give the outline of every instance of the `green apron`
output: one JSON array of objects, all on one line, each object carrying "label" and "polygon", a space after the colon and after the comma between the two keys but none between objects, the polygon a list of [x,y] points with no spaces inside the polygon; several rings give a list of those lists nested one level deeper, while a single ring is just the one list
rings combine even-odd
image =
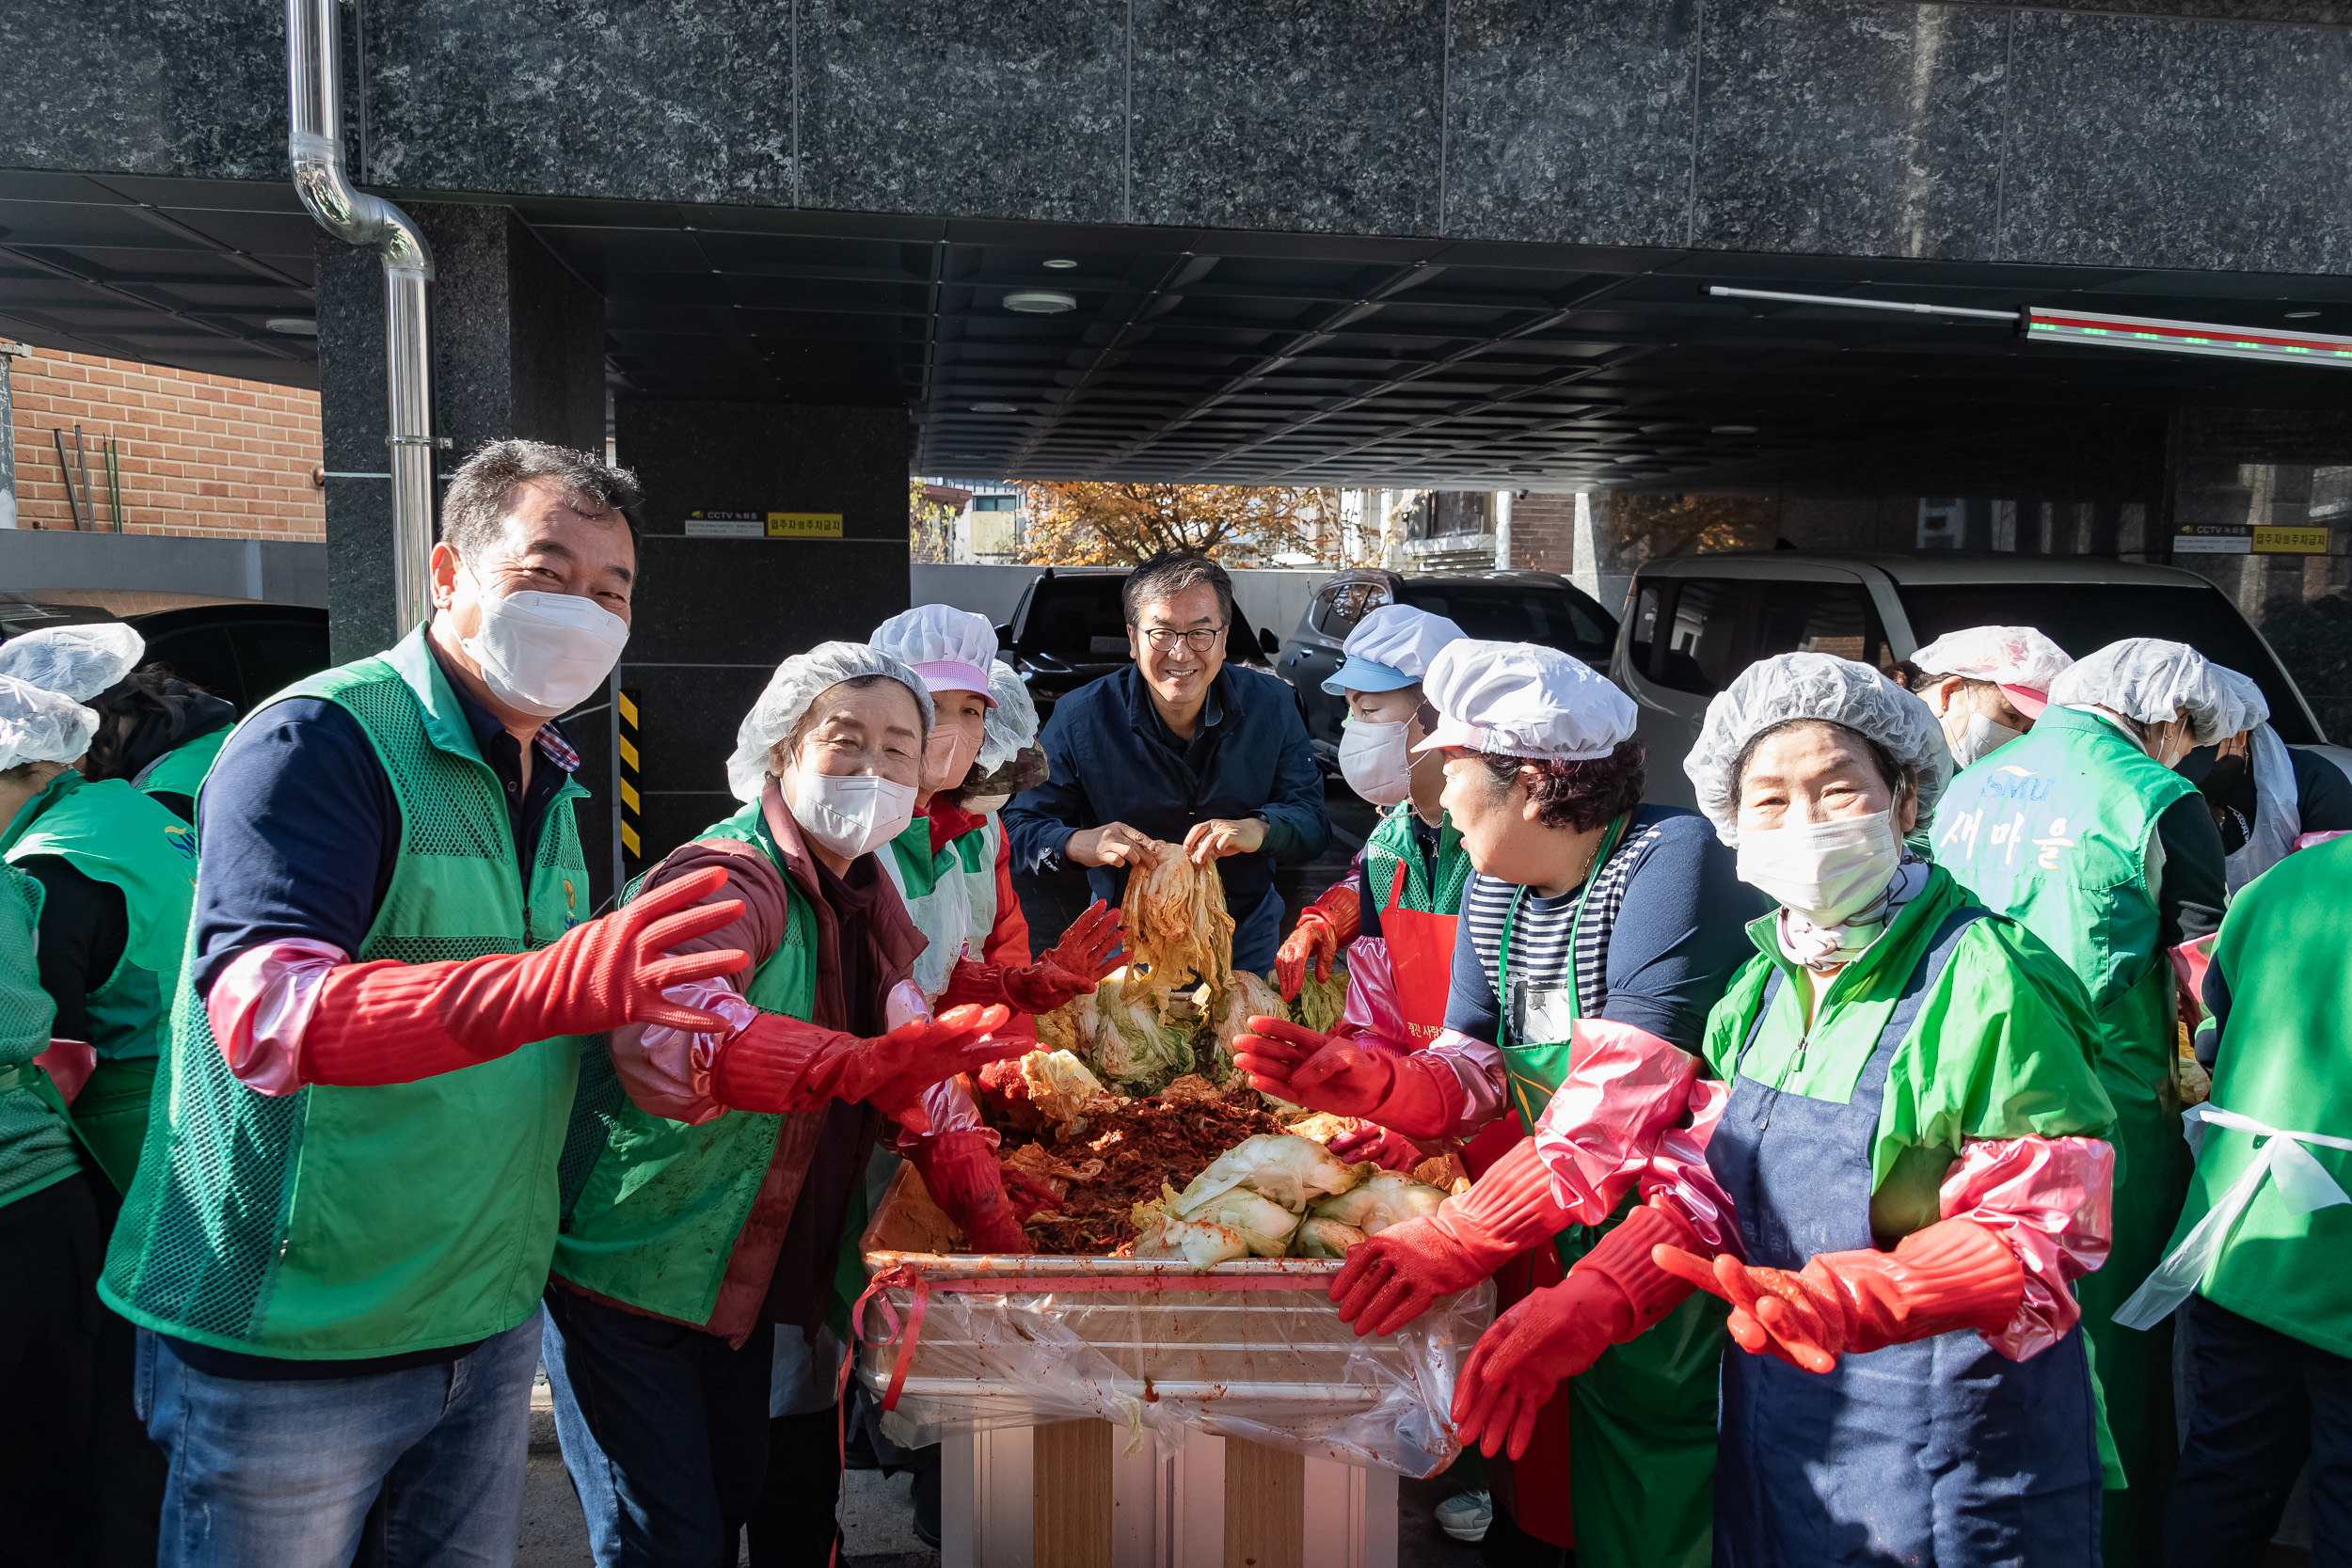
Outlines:
[{"label": "green apron", "polygon": [[2106,1498],[2103,1556],[2109,1568],[2134,1568],[2160,1558],[2163,1511],[2179,1449],[2173,1400],[2172,1324],[2169,1319],[2146,1333],[2116,1327],[2111,1317],[2160,1260],[2183,1207],[2192,1163],[2180,1120],[2172,972],[2158,945],[2156,901],[2148,882],[2147,849],[2159,816],[2196,786],[2149,757],[2112,723],[2093,714],[2053,705],[2029,732],[1956,776],[1937,809],[1933,857],[1986,907],[2017,920],[2051,947],[2084,982],[2100,1029],[2098,1073],[2116,1109],[2113,1244],[2106,1265],[2077,1282],[2077,1293],[2125,1484]]},{"label": "green apron", "polygon": [[14,863],[37,856],[59,856],[84,875],[118,888],[124,900],[128,934],[123,954],[114,972],[85,1000],[96,1066],[72,1106],[69,1118],[79,1141],[119,1193],[128,1193],[144,1140],[167,996],[176,984],[193,901],[196,848],[195,832],[168,810],[120,781],[87,781],[69,768],[24,806],[0,836],[0,856]]},{"label": "green apron", "polygon": [[40,984],[36,954],[38,921],[44,895],[42,885],[16,868],[0,862],[0,1205],[12,1203],[73,1176],[81,1169],[63,1101],[34,1059],[48,1048],[55,1016],[54,1002]]},{"label": "green apron", "polygon": [[[1570,1404],[1570,1488],[1579,1568],[1706,1568],[1711,1555],[1719,1367],[1727,1306],[1710,1293],[1697,1292],[1640,1338],[1604,1351],[1591,1369],[1565,1386]],[[1526,1042],[1514,1025],[1508,967],[1511,934],[1525,889],[1521,887],[1503,924],[1496,990],[1503,1024],[1501,1043],[1512,1101],[1531,1132],[1571,1066],[1573,1039]],[[1625,832],[1627,817],[1619,816],[1605,832],[1570,918],[1570,942],[1562,990],[1571,1023],[1581,1017],[1573,944],[1587,896]],[[1554,1240],[1563,1264],[1570,1269],[1640,1202],[1636,1192],[1598,1227],[1571,1226]]]}]

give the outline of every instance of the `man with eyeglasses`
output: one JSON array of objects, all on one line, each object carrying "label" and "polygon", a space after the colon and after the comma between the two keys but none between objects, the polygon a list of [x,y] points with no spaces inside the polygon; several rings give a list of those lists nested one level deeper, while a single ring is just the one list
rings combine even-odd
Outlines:
[{"label": "man with eyeglasses", "polygon": [[1203,864],[1218,860],[1228,908],[1234,919],[1233,963],[1262,974],[1273,968],[1283,907],[1273,879],[1277,861],[1309,861],[1323,851],[1328,833],[1322,780],[1292,692],[1271,674],[1225,664],[1226,637],[1233,618],[1231,580],[1223,569],[1196,552],[1166,552],[1141,564],[1124,582],[1123,601],[1133,664],[1061,698],[1040,736],[1052,770],[1048,783],[1015,798],[1003,812],[1016,866],[1036,871],[1069,862],[1088,867],[1093,895],[1119,903],[1128,869],[1180,852]]}]

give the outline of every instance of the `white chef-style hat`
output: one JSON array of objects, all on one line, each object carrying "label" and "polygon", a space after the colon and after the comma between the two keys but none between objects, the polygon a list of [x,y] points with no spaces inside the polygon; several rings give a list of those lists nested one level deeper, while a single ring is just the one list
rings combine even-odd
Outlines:
[{"label": "white chef-style hat", "polygon": [[2021,714],[2038,719],[2047,704],[2050,683],[2074,663],[2072,657],[2038,629],[2019,626],[1985,626],[1949,632],[1920,648],[1911,660],[1931,676],[1957,675],[1996,684]]},{"label": "white chef-style hat", "polygon": [[1321,684],[1327,693],[1337,696],[1349,690],[1377,692],[1399,689],[1423,680],[1432,660],[1444,646],[1467,637],[1460,627],[1449,619],[1406,605],[1390,604],[1374,609],[1352,629],[1343,645],[1345,663]]},{"label": "white chef-style hat", "polygon": [[0,644],[0,673],[61,695],[83,704],[119,682],[137,665],[144,654],[144,639],[138,631],[123,623],[95,623],[34,630]]},{"label": "white chef-style hat", "polygon": [[911,609],[881,624],[868,642],[912,668],[933,693],[954,690],[976,692],[992,705],[990,669],[999,650],[994,629],[985,616],[942,604],[930,604]]},{"label": "white chef-style hat", "polygon": [[1635,732],[1637,708],[1629,697],[1581,661],[1559,650],[1536,644],[1486,641],[1463,639],[1445,644],[1431,661],[1422,678],[1425,696],[1442,717],[1438,727],[1415,751],[1454,748],[1530,759],[1589,761],[1608,757]]}]

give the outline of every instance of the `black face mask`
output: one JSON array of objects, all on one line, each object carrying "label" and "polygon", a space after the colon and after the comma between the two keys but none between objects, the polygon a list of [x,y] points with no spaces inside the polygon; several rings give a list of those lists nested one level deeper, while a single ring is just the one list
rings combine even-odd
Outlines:
[{"label": "black face mask", "polygon": [[2198,787],[2210,806],[2225,806],[2247,776],[2249,759],[2240,753],[2217,757]]}]

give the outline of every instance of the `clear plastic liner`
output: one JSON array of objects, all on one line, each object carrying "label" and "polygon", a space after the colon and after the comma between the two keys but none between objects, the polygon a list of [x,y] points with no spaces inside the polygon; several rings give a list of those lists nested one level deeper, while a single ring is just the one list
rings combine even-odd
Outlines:
[{"label": "clear plastic liner", "polygon": [[885,1406],[883,1432],[894,1443],[918,1448],[951,1434],[1097,1418],[1120,1430],[1126,1451],[1174,1456],[1191,1428],[1300,1453],[1424,1478],[1444,1468],[1460,1450],[1450,1412],[1460,1365],[1494,1314],[1491,1282],[1445,1299],[1394,1337],[1360,1338],[1338,1318],[1327,1291],[1337,1259],[1247,1259],[1204,1269],[1182,1262],[1104,1258],[952,1256],[876,1246],[877,1241],[909,1240],[907,1212],[930,1207],[901,1177],[867,1234],[869,1290],[857,1309],[858,1375]]}]

